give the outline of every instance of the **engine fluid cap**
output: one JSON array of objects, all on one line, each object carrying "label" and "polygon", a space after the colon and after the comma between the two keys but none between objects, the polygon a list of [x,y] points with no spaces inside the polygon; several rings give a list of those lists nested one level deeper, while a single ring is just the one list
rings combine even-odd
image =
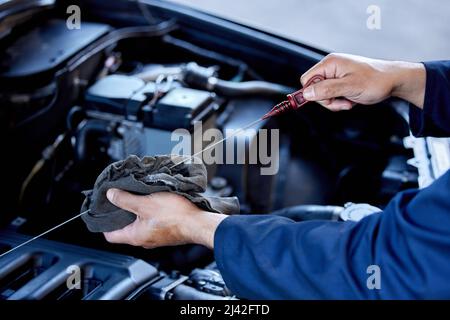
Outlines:
[{"label": "engine fluid cap", "polygon": [[343,221],[352,221],[357,222],[361,220],[365,217],[375,213],[381,212],[382,210],[376,207],[372,206],[368,204],[359,204],[349,203],[345,205],[345,209],[340,212],[340,219]]}]

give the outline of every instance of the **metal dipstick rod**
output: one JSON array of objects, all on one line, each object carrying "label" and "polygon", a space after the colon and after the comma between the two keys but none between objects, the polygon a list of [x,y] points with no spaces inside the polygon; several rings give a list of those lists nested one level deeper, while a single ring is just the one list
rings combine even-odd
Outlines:
[{"label": "metal dipstick rod", "polygon": [[63,222],[32,238],[7,251],[1,254],[0,253],[0,258],[18,249],[23,246],[24,246],[33,241],[55,230],[72,221],[76,219],[89,212],[89,209]]},{"label": "metal dipstick rod", "polygon": [[261,121],[265,120],[261,118],[258,119],[241,128],[234,132],[230,135],[214,143],[209,145],[200,151],[186,158],[170,167],[169,169],[171,169],[181,164],[191,160],[197,156],[208,150],[225,141],[231,138],[236,136],[242,132],[246,130],[255,125]]}]

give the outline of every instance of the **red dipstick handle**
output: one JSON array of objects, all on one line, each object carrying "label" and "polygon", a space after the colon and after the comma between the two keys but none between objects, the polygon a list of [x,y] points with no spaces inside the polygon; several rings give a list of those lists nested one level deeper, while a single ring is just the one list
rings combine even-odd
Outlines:
[{"label": "red dipstick handle", "polygon": [[303,88],[293,93],[287,95],[288,100],[282,102],[276,105],[267,113],[261,119],[266,119],[273,116],[278,115],[286,111],[291,110],[295,110],[299,108],[308,102],[303,96],[303,90],[307,87],[314,83],[316,83],[325,79],[322,75],[315,75],[305,84]]}]

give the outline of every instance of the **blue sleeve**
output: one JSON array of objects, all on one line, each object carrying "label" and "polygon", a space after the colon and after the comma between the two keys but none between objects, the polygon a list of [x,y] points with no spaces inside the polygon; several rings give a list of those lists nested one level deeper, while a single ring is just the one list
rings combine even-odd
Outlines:
[{"label": "blue sleeve", "polygon": [[[319,221],[295,222],[286,218],[266,215],[231,216],[222,221],[215,233],[215,255],[217,263],[227,285],[239,297],[253,299],[410,299],[420,298],[435,299],[450,298],[450,185],[450,172],[448,172],[427,189],[406,191],[396,196],[382,212],[366,217],[358,223],[348,222],[329,222]],[[379,266],[379,289],[368,289],[367,282],[373,271],[368,272],[368,267],[373,265]]]},{"label": "blue sleeve", "polygon": [[[243,298],[266,299],[362,299],[373,298],[396,299],[431,298],[450,298],[450,192],[450,172],[447,173],[426,189],[406,191],[396,196],[381,213],[369,216],[358,223],[313,221],[297,222],[281,217],[264,215],[232,216],[222,221],[215,233],[215,255],[218,266],[227,284],[234,293]],[[412,105],[410,111],[410,123],[413,134],[420,135],[450,136],[450,62],[425,62],[427,73],[425,100],[423,111]],[[367,282],[369,278],[368,267],[375,265],[380,268],[381,289],[368,289]]]},{"label": "blue sleeve", "polygon": [[450,61],[424,62],[426,70],[426,85],[424,105],[423,110],[413,105],[410,106],[410,125],[412,133],[416,136],[427,136],[446,137],[450,136]]}]

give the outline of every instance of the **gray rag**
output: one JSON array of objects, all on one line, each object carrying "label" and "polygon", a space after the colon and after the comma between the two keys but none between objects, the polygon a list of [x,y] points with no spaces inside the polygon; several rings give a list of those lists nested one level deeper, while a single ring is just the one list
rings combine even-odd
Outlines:
[{"label": "gray rag", "polygon": [[186,158],[167,155],[140,158],[133,155],[123,160],[113,163],[104,169],[95,182],[93,190],[82,191],[86,197],[81,209],[81,213],[89,209],[89,213],[83,215],[82,218],[91,232],[108,232],[120,229],[130,224],[136,219],[136,215],[113,205],[106,197],[107,189],[116,188],[140,195],[148,195],[155,192],[171,192],[183,196],[204,210],[226,214],[239,213],[239,200],[235,197],[217,197],[200,195],[206,190],[207,180],[206,167],[201,163],[183,163],[171,168],[175,164]]}]

